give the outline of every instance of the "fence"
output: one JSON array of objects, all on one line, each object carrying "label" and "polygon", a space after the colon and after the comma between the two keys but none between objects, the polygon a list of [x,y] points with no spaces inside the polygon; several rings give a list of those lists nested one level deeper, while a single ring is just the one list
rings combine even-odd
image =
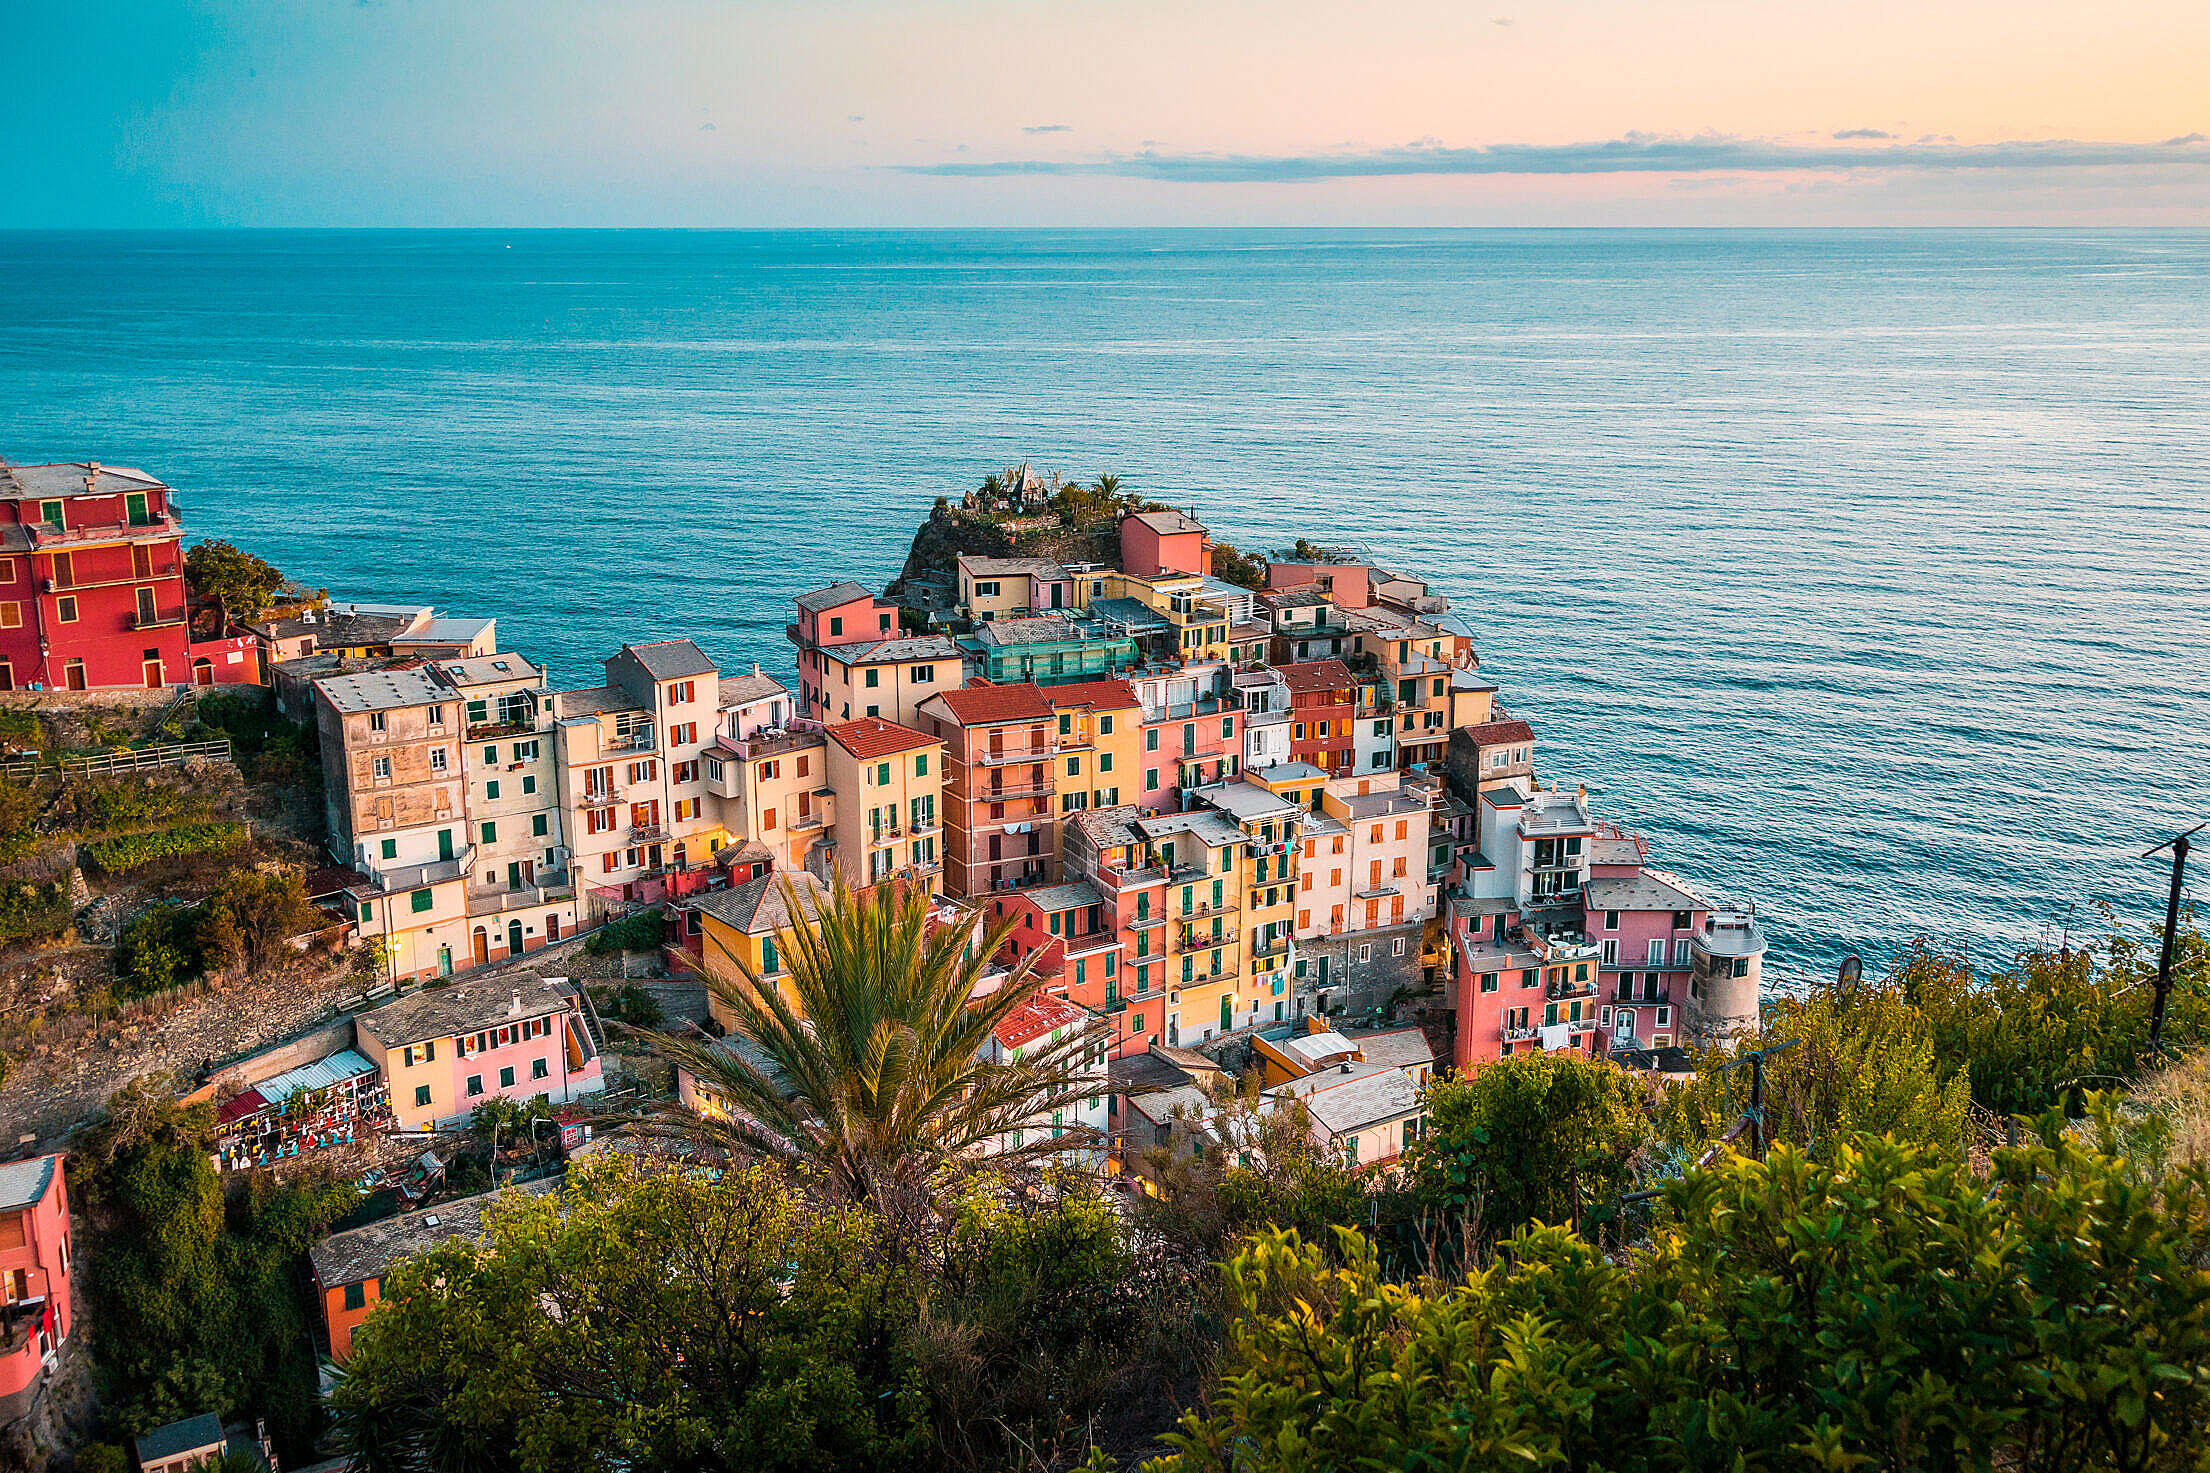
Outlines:
[{"label": "fence", "polygon": [[0,768],[10,780],[19,782],[49,770],[65,776],[103,775],[179,766],[198,761],[233,762],[231,742],[227,738],[219,740],[172,744],[123,751],[76,756],[52,757],[36,753],[8,759]]}]

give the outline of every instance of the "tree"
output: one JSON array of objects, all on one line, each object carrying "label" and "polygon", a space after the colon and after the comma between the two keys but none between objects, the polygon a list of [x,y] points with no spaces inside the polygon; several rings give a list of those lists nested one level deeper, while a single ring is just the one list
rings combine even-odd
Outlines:
[{"label": "tree", "polygon": [[864,1213],[810,1206],[774,1166],[756,1165],[713,1178],[611,1152],[572,1171],[562,1196],[517,1194],[488,1208],[484,1242],[450,1241],[388,1274],[380,1307],[356,1332],[353,1357],[331,1401],[338,1439],[363,1473],[401,1470],[776,1469],[901,1466],[925,1444],[925,1396],[906,1374],[899,1341],[915,1310],[909,1274],[885,1251],[880,1227]]},{"label": "tree", "polygon": [[242,967],[249,972],[267,971],[290,956],[293,939],[315,928],[321,921],[320,913],[307,901],[300,875],[289,871],[272,875],[241,868],[224,879],[204,902],[198,940],[202,960],[208,967],[229,968]]},{"label": "tree", "polygon": [[95,1225],[92,1255],[83,1278],[96,1310],[95,1362],[111,1430],[125,1438],[199,1412],[264,1415],[281,1446],[294,1457],[311,1447],[319,1427],[310,1307],[297,1267],[309,1242],[358,1200],[350,1184],[311,1176],[288,1186],[254,1175],[227,1197],[212,1164],[214,1111],[207,1104],[179,1107],[159,1080],[139,1080],[114,1095],[102,1118],[82,1134],[70,1164],[72,1194]]},{"label": "tree", "polygon": [[[983,983],[1016,919],[939,926],[924,888],[885,886],[855,894],[839,879],[818,911],[817,927],[796,926],[784,953],[790,999],[733,953],[723,952],[739,976],[713,975],[708,984],[764,1063],[702,1039],[653,1034],[654,1048],[731,1105],[727,1116],[678,1115],[679,1128],[710,1143],[810,1166],[838,1200],[868,1204],[909,1222],[928,1210],[929,1189],[945,1174],[965,1170],[986,1149],[1000,1166],[1030,1165],[1097,1144],[1089,1131],[1028,1129],[1018,1145],[1010,1135],[1097,1092],[1091,1062],[1103,1043],[1087,1028],[1000,1065],[981,1057],[996,1028],[1049,985],[1033,954]],[[805,905],[785,882],[788,914],[804,916]]]},{"label": "tree", "polygon": [[219,600],[227,615],[234,620],[250,621],[267,612],[285,580],[278,568],[222,539],[199,542],[187,551],[184,574],[191,591],[201,597]]},{"label": "tree", "polygon": [[1458,1281],[1401,1285],[1382,1278],[1372,1244],[1348,1232],[1339,1264],[1289,1233],[1264,1235],[1228,1269],[1237,1304],[1226,1361],[1206,1409],[1188,1415],[1156,1473],[1371,1467],[1670,1469],[2157,1470],[2199,1467],[2210,1451],[2210,1285],[2198,1262],[2210,1221],[2210,1179],[2199,1166],[2156,1183],[2118,1153],[2107,1108],[2089,1138],[2068,1134],[2053,1114],[2028,1146],[1997,1152],[1992,1183],[1946,1150],[1865,1136],[1819,1160],[1781,1145],[1762,1161],[1732,1156],[1667,1188],[1663,1222],[1646,1246],[1623,1262],[1555,1226],[1522,1231],[1494,1265]]},{"label": "tree", "polygon": [[1121,479],[1117,474],[1106,473],[1098,476],[1092,488],[1097,496],[1107,502],[1118,498]]},{"label": "tree", "polygon": [[1232,545],[1224,542],[1216,542],[1211,545],[1211,566],[1213,574],[1225,581],[1250,589],[1263,589],[1266,585],[1265,563],[1261,558],[1243,553]]},{"label": "tree", "polygon": [[1693,1159],[1735,1123],[1748,1104],[1749,1067],[1724,1067],[1752,1050],[1791,1041],[1793,1046],[1765,1058],[1764,1136],[1816,1154],[1834,1150],[1866,1132],[1961,1153],[1971,1137],[1969,1090],[1963,1078],[1943,1061],[1925,1018],[1892,987],[1870,987],[1846,996],[1824,991],[1777,1001],[1759,1034],[1701,1056],[1695,1081],[1667,1091],[1659,1111],[1662,1133],[1683,1159]]},{"label": "tree", "polygon": [[1486,1240],[1501,1238],[1529,1221],[1594,1223],[1609,1220],[1632,1181],[1632,1165],[1653,1134],[1645,1110],[1645,1087],[1639,1078],[1609,1063],[1575,1054],[1517,1053],[1428,1087],[1427,1124],[1408,1156],[1415,1193],[1424,1205]]}]

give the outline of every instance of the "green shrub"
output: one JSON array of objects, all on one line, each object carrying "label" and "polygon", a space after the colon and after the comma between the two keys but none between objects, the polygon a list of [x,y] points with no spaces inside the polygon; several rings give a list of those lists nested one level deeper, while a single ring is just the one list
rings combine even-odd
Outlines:
[{"label": "green shrub", "polygon": [[231,821],[182,825],[164,830],[114,836],[87,844],[84,852],[97,866],[111,874],[122,874],[158,859],[232,850],[244,842],[244,829]]},{"label": "green shrub", "polygon": [[66,889],[57,882],[40,885],[19,885],[0,888],[0,941],[32,940],[57,935],[69,927],[72,916]]},{"label": "green shrub", "polygon": [[39,841],[37,830],[38,804],[35,794],[28,788],[0,775],[0,863],[12,862],[25,857],[35,850]]},{"label": "green shrub", "polygon": [[127,1000],[154,994],[199,976],[205,968],[199,938],[205,915],[201,907],[165,903],[149,910],[130,921],[121,932],[114,960],[115,992],[120,999]]},{"label": "green shrub", "polygon": [[57,828],[86,837],[204,817],[212,805],[203,796],[149,777],[131,775],[116,777],[76,777],[65,780],[53,808]]},{"label": "green shrub", "polygon": [[657,909],[648,909],[602,926],[593,932],[586,943],[586,953],[597,956],[610,955],[619,951],[657,949],[665,939],[665,919]]},{"label": "green shrub", "polygon": [[1382,1279],[1372,1245],[1347,1232],[1341,1267],[1291,1234],[1264,1235],[1228,1267],[1238,1307],[1226,1362],[1204,1411],[1190,1414],[1156,1473],[1344,1468],[1574,1468],[1590,1473],[1705,1469],[2199,1469],[2210,1449],[2210,1282],[2199,1261],[2210,1220],[2210,1177],[2199,1166],[2156,1182],[2117,1152],[2108,1109],[2084,1141],[2052,1114],[2030,1146],[1997,1152],[1992,1184],[1945,1149],[1866,1136],[1820,1160],[1781,1146],[1764,1162],[1734,1156],[1667,1189],[1667,1214],[1647,1246],[1621,1261],[1553,1226],[1518,1234],[1496,1265],[1462,1279],[1403,1286]]}]

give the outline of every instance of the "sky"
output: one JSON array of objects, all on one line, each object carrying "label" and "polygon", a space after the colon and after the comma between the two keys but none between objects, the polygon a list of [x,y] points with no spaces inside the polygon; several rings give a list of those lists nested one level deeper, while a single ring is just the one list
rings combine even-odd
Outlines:
[{"label": "sky", "polygon": [[1627,226],[2210,225],[2210,4],[2195,0],[1005,0],[0,0],[0,227],[1320,225]]}]

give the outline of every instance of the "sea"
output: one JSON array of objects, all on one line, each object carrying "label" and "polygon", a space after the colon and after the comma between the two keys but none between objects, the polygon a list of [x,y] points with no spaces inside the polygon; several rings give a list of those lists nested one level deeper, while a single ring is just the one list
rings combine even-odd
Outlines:
[{"label": "sea", "polygon": [[791,672],[782,630],[793,593],[837,577],[887,581],[932,503],[1015,461],[1185,505],[1239,548],[1349,540],[1450,595],[1510,708],[1534,722],[1545,776],[1591,787],[1599,811],[1650,836],[1654,861],[1758,909],[1776,981],[1815,983],[1853,951],[1877,970],[1920,937],[1993,966],[2025,947],[2159,918],[2166,868],[2143,851],[2210,814],[2210,233],[1219,231],[906,233],[487,232],[0,233],[0,456],[136,465],[177,487],[191,535],[231,539],[334,595],[497,616],[504,642],[583,684],[621,641],[688,634],[728,666]]}]

